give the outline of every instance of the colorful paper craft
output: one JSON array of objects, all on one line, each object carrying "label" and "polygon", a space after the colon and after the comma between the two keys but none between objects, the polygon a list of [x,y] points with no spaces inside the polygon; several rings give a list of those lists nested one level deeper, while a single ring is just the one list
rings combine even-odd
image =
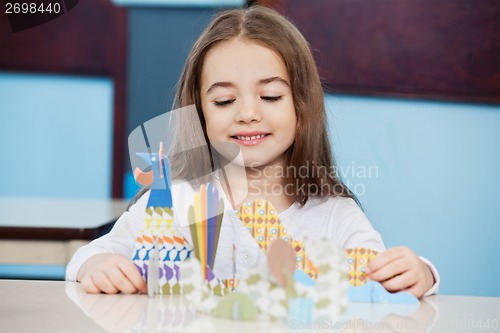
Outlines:
[{"label": "colorful paper craft", "polygon": [[273,242],[269,248],[267,256],[267,261],[269,270],[276,280],[279,285],[283,287],[287,287],[289,283],[288,279],[291,279],[293,277],[295,269],[295,262],[296,260],[294,252],[290,245],[286,242],[279,238]]},{"label": "colorful paper craft", "polygon": [[168,210],[160,207],[148,207],[145,213],[145,226],[140,232],[136,240],[135,249],[132,259],[138,268],[143,277],[147,282],[151,281],[148,277],[148,266],[157,259],[159,284],[159,292],[163,294],[180,294],[180,288],[178,281],[178,272],[179,268],[178,264],[182,261],[190,257],[192,250],[191,246],[184,237],[177,229],[172,227],[173,218]]},{"label": "colorful paper craft", "polygon": [[194,204],[189,207],[188,217],[190,225],[190,229],[193,243],[192,243],[196,256],[201,263],[205,279],[207,275],[206,266],[213,270],[222,222],[224,207],[223,199],[219,195],[217,190],[210,184],[206,185],[201,185],[199,192],[195,193],[194,200]]},{"label": "colorful paper craft", "polygon": [[367,248],[352,248],[345,250],[346,259],[349,266],[349,271],[348,275],[349,279],[349,283],[353,286],[360,286],[364,284],[367,280],[367,276],[365,272],[365,268],[369,263],[369,262],[375,258],[378,252]]},{"label": "colorful paper craft", "polygon": [[213,273],[219,239],[222,223],[224,208],[223,200],[216,189],[210,183],[207,185],[201,185],[199,191],[195,193],[193,205],[189,206],[188,216],[193,247],[195,255],[199,262],[203,276],[211,291],[217,295],[223,295],[229,292],[234,285],[234,281],[220,281]]},{"label": "colorful paper craft", "polygon": [[349,266],[349,271],[348,275],[350,284],[348,293],[350,302],[382,303],[401,304],[418,304],[419,302],[415,296],[407,292],[389,293],[379,282],[367,280],[367,275],[365,272],[365,268],[376,256],[379,252],[366,248],[352,248],[345,250],[346,261]]},{"label": "colorful paper craft", "polygon": [[[150,193],[145,212],[145,225],[136,239],[135,247],[132,259],[142,276],[148,283],[148,293],[178,294],[181,292],[178,277],[179,268],[178,263],[190,257],[192,248],[182,234],[173,226],[173,215],[172,198],[170,188],[170,168],[168,160],[163,153],[163,143],[160,142],[159,153],[137,153],[149,163],[153,174]],[[143,180],[149,181],[149,177],[139,177],[143,171],[134,171],[138,181]]]},{"label": "colorful paper craft", "polygon": [[159,235],[153,235],[153,241],[154,245],[149,255],[149,264],[147,270],[147,286],[148,296],[153,296],[159,293]]},{"label": "colorful paper craft", "polygon": [[237,292],[233,292],[225,297],[221,300],[216,307],[212,312],[215,317],[228,318],[237,320],[256,321],[258,313],[257,309],[252,300],[249,296],[242,293]]},{"label": "colorful paper craft", "polygon": [[386,290],[379,282],[373,281],[369,281],[361,286],[354,287],[350,285],[348,292],[350,302],[376,303],[391,304],[419,304],[419,299],[412,294],[407,292],[403,292],[391,293]]},{"label": "colorful paper craft", "polygon": [[[157,159],[152,158],[153,168],[155,190],[151,195],[146,212],[145,227],[138,238],[134,261],[151,286],[151,293],[184,294],[189,301],[203,312],[230,318],[260,319],[297,318],[304,323],[324,317],[340,316],[347,302],[347,287],[349,283],[356,288],[354,295],[360,298],[370,296],[370,302],[392,300],[370,284],[364,288],[359,287],[366,283],[365,266],[376,256],[377,252],[363,248],[349,249],[344,252],[327,240],[303,241],[295,240],[287,233],[272,205],[264,200],[257,200],[244,205],[237,211],[241,221],[260,247],[268,256],[267,264],[255,266],[243,273],[235,294],[219,303],[213,295],[227,295],[236,285],[236,280],[221,281],[213,274],[224,209],[223,201],[218,192],[211,184],[201,186],[194,196],[193,202],[188,211],[192,244],[187,244],[186,240],[174,226],[170,192],[168,175],[163,171],[168,164],[160,149]],[[165,183],[163,187],[158,185],[155,171],[162,173],[161,181]],[[154,279],[159,279],[159,288],[154,287]],[[158,278],[156,274],[156,262],[159,262]]]},{"label": "colorful paper craft", "polygon": [[[347,267],[343,252],[329,241],[319,240],[305,244],[314,262],[318,263],[319,271],[318,277],[313,286],[308,286],[294,281],[289,273],[285,287],[278,284],[266,263],[252,267],[243,273],[236,292],[245,296],[230,296],[229,300],[225,297],[221,300],[214,297],[207,286],[203,281],[201,266],[197,258],[193,257],[181,264],[180,271],[180,279],[184,295],[196,308],[203,312],[231,319],[237,318],[251,320],[255,318],[259,320],[280,319],[292,318],[301,322],[323,319],[334,320],[340,318],[347,304]],[[270,246],[271,256],[274,256],[273,246]],[[276,265],[282,268],[282,262],[277,262]],[[255,308],[258,316],[254,317]],[[278,245],[275,249],[279,250],[281,245]],[[293,292],[286,291],[293,288]]]},{"label": "colorful paper craft", "polygon": [[291,245],[295,252],[296,258],[296,268],[302,270],[312,278],[316,279],[319,272],[304,250],[304,247],[301,241],[293,240],[291,236],[287,233],[271,203],[265,200],[256,200],[248,203],[241,206],[238,211],[238,216],[258,244],[261,249],[266,253],[270,245],[274,240],[279,238]]}]

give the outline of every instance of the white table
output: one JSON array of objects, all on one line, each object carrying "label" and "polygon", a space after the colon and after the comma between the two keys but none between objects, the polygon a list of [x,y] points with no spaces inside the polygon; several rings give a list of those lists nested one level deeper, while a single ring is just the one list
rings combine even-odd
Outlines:
[{"label": "white table", "polygon": [[42,278],[62,278],[65,266],[77,248],[100,236],[108,231],[116,220],[126,209],[129,201],[105,199],[100,200],[78,199],[64,199],[0,197],[0,277],[28,277],[35,272],[32,276]]},{"label": "white table", "polygon": [[88,294],[84,293],[79,283],[56,281],[30,281],[0,280],[0,332],[35,332],[39,333],[72,332],[176,332],[184,331],[193,332],[295,332],[329,332],[333,331],[350,332],[491,332],[500,331],[500,298],[452,296],[441,295],[424,298],[419,306],[409,309],[404,305],[393,305],[350,303],[348,307],[349,318],[334,322],[325,320],[320,327],[310,328],[291,327],[287,322],[244,322],[215,318],[197,313],[178,296],[158,296],[151,298],[145,295],[120,295]]}]

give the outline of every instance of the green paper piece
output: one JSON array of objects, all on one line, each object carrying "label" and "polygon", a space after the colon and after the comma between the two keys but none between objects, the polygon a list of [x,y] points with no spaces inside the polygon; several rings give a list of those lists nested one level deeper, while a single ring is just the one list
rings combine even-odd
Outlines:
[{"label": "green paper piece", "polygon": [[248,276],[247,281],[246,281],[248,285],[253,285],[257,283],[261,280],[258,274],[256,274]]},{"label": "green paper piece", "polygon": [[197,237],[197,227],[195,219],[194,207],[190,205],[188,212],[188,219],[190,224],[189,227],[191,233],[192,241],[192,245],[194,249],[195,255],[196,258],[201,261],[200,258],[199,247],[199,243]]},{"label": "green paper piece", "polygon": [[162,294],[169,294],[171,293],[170,286],[169,282],[166,283],[166,284],[162,286]]},{"label": "green paper piece", "polygon": [[161,216],[163,213],[163,211],[161,207],[155,207],[155,212],[159,215]]},{"label": "green paper piece", "polygon": [[329,264],[324,265],[320,266],[318,268],[318,274],[326,274],[330,269],[331,268]]},{"label": "green paper piece", "polygon": [[146,211],[145,211],[148,215],[152,216],[152,211],[151,207],[147,207]]},{"label": "green paper piece", "polygon": [[292,275],[289,271],[286,271],[285,274],[286,281],[285,292],[287,299],[295,298],[299,295],[298,294],[295,287],[295,282]]},{"label": "green paper piece", "polygon": [[184,285],[183,289],[183,293],[186,295],[191,293],[194,289],[194,286],[189,284],[190,285]]},{"label": "green paper piece", "polygon": [[258,312],[256,307],[250,297],[242,293],[238,292],[234,292],[227,296],[221,299],[221,300],[217,306],[211,313],[216,317],[227,318],[229,319],[251,321],[256,321]]},{"label": "green paper piece", "polygon": [[221,296],[223,296],[223,290],[220,284],[217,284],[213,290],[214,295]]},{"label": "green paper piece", "polygon": [[[216,219],[216,223],[217,225],[215,238],[214,245],[215,249],[214,247],[211,257],[212,263],[215,263],[215,259],[219,240],[220,232],[222,224],[224,208],[224,203],[222,198],[219,199],[218,210],[218,214]],[[213,267],[209,267],[212,269],[213,271]]]},{"label": "green paper piece", "polygon": [[181,293],[181,288],[179,283],[175,283],[172,288],[172,294],[176,295],[180,295]]},{"label": "green paper piece", "polygon": [[316,307],[319,309],[324,308],[330,305],[330,303],[331,303],[329,299],[323,299],[319,300],[316,304]]}]

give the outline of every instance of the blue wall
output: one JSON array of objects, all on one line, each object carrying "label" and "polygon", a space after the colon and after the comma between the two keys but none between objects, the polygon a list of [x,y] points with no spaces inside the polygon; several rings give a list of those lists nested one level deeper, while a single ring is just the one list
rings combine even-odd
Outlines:
[{"label": "blue wall", "polygon": [[106,198],[111,196],[111,171],[113,120],[113,84],[111,79],[68,76],[23,74],[0,72],[0,177],[0,196],[37,196],[99,198]]},{"label": "blue wall", "polygon": [[500,268],[498,258],[500,250],[500,201],[497,191],[500,184],[500,106],[475,104],[434,102],[330,95],[326,97],[330,126],[340,172],[358,194],[366,213],[374,225],[381,233],[387,247],[405,245],[431,260],[441,273],[441,294],[500,296]]}]

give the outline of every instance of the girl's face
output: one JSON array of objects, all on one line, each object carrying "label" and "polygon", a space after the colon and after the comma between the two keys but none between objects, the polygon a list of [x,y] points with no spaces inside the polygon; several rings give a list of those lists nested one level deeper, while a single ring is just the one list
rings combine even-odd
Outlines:
[{"label": "girl's face", "polygon": [[[236,38],[216,45],[206,54],[201,77],[201,102],[209,140],[217,147],[217,142],[236,144],[241,150],[245,166],[256,167],[284,163],[285,153],[294,141],[297,121],[294,106],[290,82],[284,62],[274,50],[254,42]],[[219,153],[224,154],[220,149]]]}]

